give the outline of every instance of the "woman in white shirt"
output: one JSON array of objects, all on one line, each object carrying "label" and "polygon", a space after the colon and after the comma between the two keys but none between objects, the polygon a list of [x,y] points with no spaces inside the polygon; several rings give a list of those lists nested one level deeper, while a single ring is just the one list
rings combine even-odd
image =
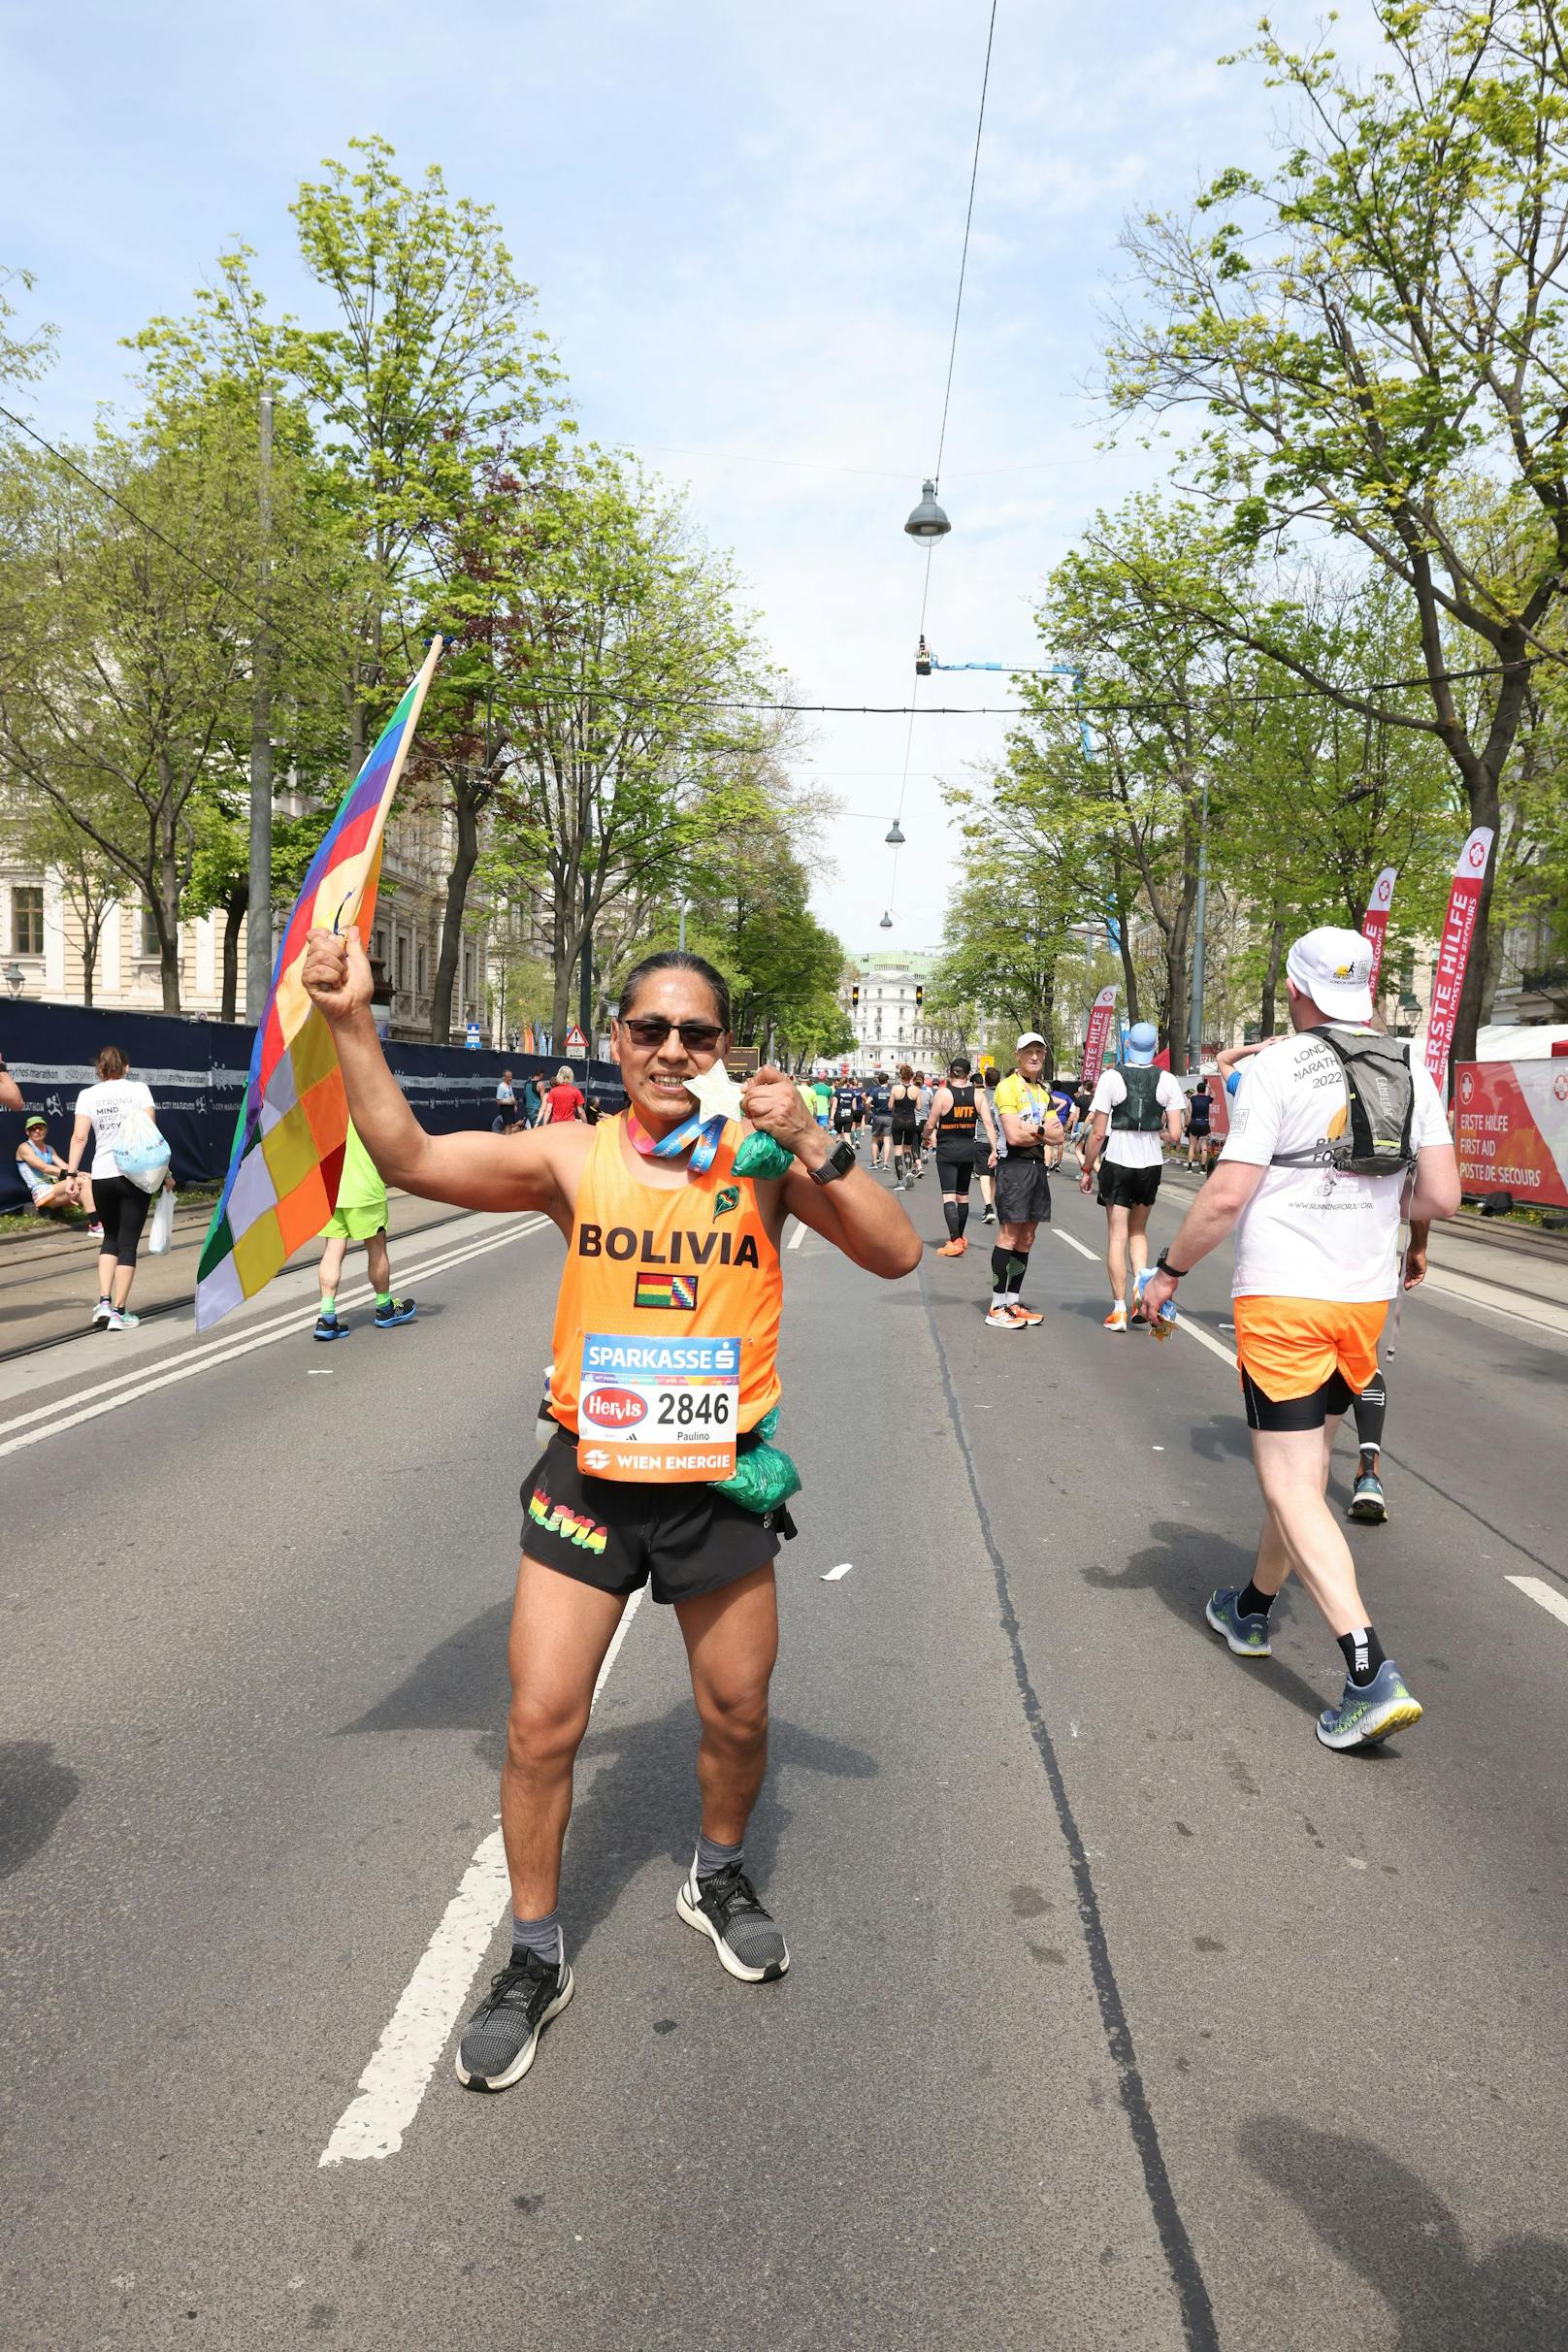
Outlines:
[{"label": "woman in white shirt", "polygon": [[[154,1116],[153,1098],[146,1085],[129,1077],[126,1058],[117,1046],[106,1046],[96,1059],[97,1082],[79,1094],[68,1163],[69,1177],[80,1185],[80,1170],[90,1134],[93,1144],[92,1190],[104,1234],[99,1258],[98,1298],[92,1317],[93,1326],[116,1330],[135,1326],[141,1319],[128,1312],[126,1303],[135,1274],[138,1247],[151,1202],[147,1192],[121,1174],[114,1149],[126,1120],[134,1110]],[[172,1173],[165,1175],[165,1185],[172,1187]]]}]

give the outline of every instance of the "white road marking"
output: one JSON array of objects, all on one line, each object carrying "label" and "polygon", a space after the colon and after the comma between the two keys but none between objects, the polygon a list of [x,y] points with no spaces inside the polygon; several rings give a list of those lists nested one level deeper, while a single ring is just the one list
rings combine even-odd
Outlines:
[{"label": "white road marking", "polygon": [[[306,1329],[300,1306],[244,1338],[201,1345],[183,1354],[174,1365],[155,1372],[129,1371],[82,1393],[78,1409],[62,1415],[57,1404],[34,1409],[0,1421],[0,1458],[106,1414],[135,1400]],[[401,1270],[401,1279],[410,1282],[434,1276],[542,1228],[553,1221],[541,1218]],[[351,1307],[370,1302],[375,1294],[368,1284],[341,1295],[343,1305]]]},{"label": "white road marking", "polygon": [[800,1247],[808,1229],[803,1223],[797,1221],[795,1229],[786,1247],[792,1251]]},{"label": "white road marking", "polygon": [[1549,1613],[1564,1623],[1568,1623],[1568,1598],[1539,1578],[1526,1576],[1509,1575],[1506,1581],[1536,1602]]},{"label": "white road marking", "polygon": [[847,1561],[836,1566],[824,1574],[821,1580],[829,1582],[839,1581],[851,1571],[852,1563]]},{"label": "white road marking", "polygon": [[[318,2162],[318,2169],[352,2161],[380,2161],[397,2151],[416,2113],[510,1895],[502,1831],[497,1828],[482,1841],[409,1980],[359,2081],[358,2093],[338,2122]],[[590,1711],[596,1706],[642,1598],[643,1586],[629,1599],[596,1680]]]},{"label": "white road marking", "polygon": [[[1193,1321],[1189,1314],[1179,1312],[1175,1328],[1178,1334],[1186,1333],[1232,1367],[1237,1368],[1237,1359],[1234,1354]],[[1087,1258],[1096,1263],[1100,1262],[1098,1254],[1054,1225],[1052,1229],[1062,1241]]]}]

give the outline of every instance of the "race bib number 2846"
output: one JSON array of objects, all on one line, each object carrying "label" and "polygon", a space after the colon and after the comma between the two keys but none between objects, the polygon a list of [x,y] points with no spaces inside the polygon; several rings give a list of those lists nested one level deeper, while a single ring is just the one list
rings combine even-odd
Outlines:
[{"label": "race bib number 2846", "polygon": [[735,1466],[740,1356],[738,1338],[671,1338],[592,1333],[585,1335],[578,1409],[579,1465],[587,1474],[614,1481],[644,1483],[706,1483],[732,1476]]}]

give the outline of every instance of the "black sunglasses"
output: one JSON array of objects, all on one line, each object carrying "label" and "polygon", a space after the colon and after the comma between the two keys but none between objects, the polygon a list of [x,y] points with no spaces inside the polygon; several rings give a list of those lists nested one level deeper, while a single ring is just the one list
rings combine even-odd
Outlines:
[{"label": "black sunglasses", "polygon": [[692,1022],[674,1023],[662,1016],[627,1018],[623,1025],[638,1047],[657,1049],[663,1045],[672,1030],[678,1030],[683,1047],[694,1053],[713,1050],[725,1032],[719,1025],[708,1022]]}]

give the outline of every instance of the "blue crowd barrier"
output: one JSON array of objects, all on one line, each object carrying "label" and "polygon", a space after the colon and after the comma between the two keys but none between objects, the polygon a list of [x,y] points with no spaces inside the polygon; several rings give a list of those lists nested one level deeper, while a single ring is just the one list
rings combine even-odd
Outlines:
[{"label": "blue crowd barrier", "polygon": [[[0,1008],[0,1047],[30,1112],[46,1116],[49,1140],[64,1158],[69,1148],[77,1094],[94,1080],[96,1056],[108,1044],[117,1045],[153,1095],[158,1123],[170,1142],[177,1185],[220,1185],[227,1169],[252,1051],[253,1031],[246,1026],[22,1001]],[[510,1067],[519,1094],[525,1076],[550,1084],[564,1057],[390,1043],[385,1048],[389,1063],[421,1126],[440,1134],[490,1127],[496,1114],[495,1088],[503,1070]],[[0,1109],[0,1212],[12,1212],[29,1201],[15,1157],[24,1115]],[[572,1064],[591,1099],[606,1110],[620,1106],[620,1072],[608,1062]]]}]

